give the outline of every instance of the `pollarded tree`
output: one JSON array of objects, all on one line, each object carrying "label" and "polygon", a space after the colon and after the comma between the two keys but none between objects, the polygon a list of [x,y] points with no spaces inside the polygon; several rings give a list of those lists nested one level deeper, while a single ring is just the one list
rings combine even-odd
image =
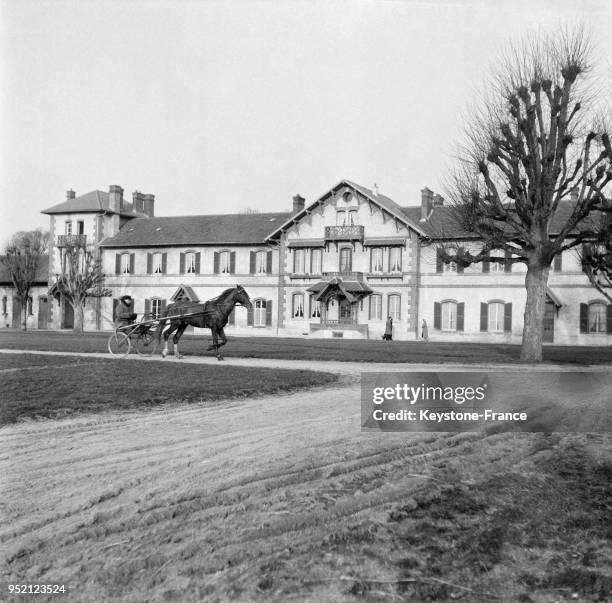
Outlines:
[{"label": "pollarded tree", "polygon": [[34,231],[25,231],[16,233],[11,239],[0,259],[7,267],[16,291],[16,295],[20,302],[23,314],[22,329],[27,331],[27,314],[31,288],[36,281],[41,258],[48,252],[48,232],[38,229]]},{"label": "pollarded tree", "polygon": [[591,70],[588,39],[583,29],[546,36],[531,37],[523,45],[511,49],[492,83],[491,94],[483,103],[467,132],[467,142],[463,149],[458,167],[450,179],[448,194],[455,217],[466,231],[479,237],[483,244],[481,253],[462,251],[451,258],[465,265],[489,259],[492,251],[499,250],[509,258],[503,261],[526,263],[526,299],[521,357],[522,361],[539,362],[542,357],[542,340],[546,290],[550,266],[555,256],[566,250],[610,237],[610,222],[601,217],[612,210],[606,202],[612,177],[612,152],[609,133],[603,125],[605,120],[595,118],[597,108],[585,85]]},{"label": "pollarded tree", "polygon": [[77,332],[82,332],[84,323],[84,308],[88,298],[102,297],[110,294],[109,290],[103,289],[104,277],[101,261],[94,250],[88,248],[77,241],[73,242],[69,241],[61,250],[61,259],[62,273],[56,275],[56,280],[54,288],[58,294],[64,297],[66,301],[73,306],[75,318],[73,330]]}]

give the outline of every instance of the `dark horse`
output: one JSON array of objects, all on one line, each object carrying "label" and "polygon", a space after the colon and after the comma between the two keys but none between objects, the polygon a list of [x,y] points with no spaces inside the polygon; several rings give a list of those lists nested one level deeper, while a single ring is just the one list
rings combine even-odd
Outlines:
[{"label": "dark horse", "polygon": [[178,302],[171,304],[165,309],[160,318],[156,333],[158,346],[161,340],[161,335],[166,322],[170,322],[170,326],[164,333],[164,348],[161,355],[165,358],[168,352],[168,341],[170,334],[174,332],[174,356],[180,358],[178,351],[178,342],[188,325],[201,328],[211,328],[213,343],[206,349],[209,351],[215,349],[218,360],[223,359],[219,352],[219,348],[227,343],[227,339],[223,330],[227,323],[229,316],[235,305],[245,306],[249,311],[253,309],[248,295],[241,285],[235,287],[227,289],[217,297],[208,301],[203,304],[195,302]]}]

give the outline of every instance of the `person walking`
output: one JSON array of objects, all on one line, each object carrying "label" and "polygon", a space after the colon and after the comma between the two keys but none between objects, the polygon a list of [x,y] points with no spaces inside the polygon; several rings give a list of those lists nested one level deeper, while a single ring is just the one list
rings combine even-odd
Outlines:
[{"label": "person walking", "polygon": [[133,300],[130,295],[125,295],[120,298],[115,315],[116,322],[118,327],[126,326],[134,322],[137,316],[137,314],[133,312]]},{"label": "person walking", "polygon": [[389,316],[386,322],[385,331],[383,337],[383,339],[388,341],[392,341],[392,337],[393,323],[392,318]]},{"label": "person walking", "polygon": [[425,319],[423,319],[422,324],[422,339],[426,342],[430,341],[429,340],[428,333],[428,327]]}]

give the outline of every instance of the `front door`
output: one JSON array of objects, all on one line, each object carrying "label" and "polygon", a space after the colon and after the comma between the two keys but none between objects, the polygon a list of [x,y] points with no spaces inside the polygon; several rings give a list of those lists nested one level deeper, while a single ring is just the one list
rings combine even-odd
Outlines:
[{"label": "front door", "polygon": [[555,310],[555,306],[552,302],[546,301],[545,308],[543,324],[543,342],[554,342],[554,328]]},{"label": "front door", "polygon": [[46,329],[48,326],[48,305],[49,305],[47,297],[39,297],[38,320],[38,329]]},{"label": "front door", "polygon": [[74,313],[72,305],[66,300],[64,300],[64,321],[63,328],[68,329],[74,328]]},{"label": "front door", "polygon": [[342,299],[339,304],[340,318],[340,323],[352,323],[352,306],[348,300]]},{"label": "front door", "polygon": [[22,306],[19,298],[15,297],[14,296],[13,301],[12,328],[21,328],[22,320]]}]

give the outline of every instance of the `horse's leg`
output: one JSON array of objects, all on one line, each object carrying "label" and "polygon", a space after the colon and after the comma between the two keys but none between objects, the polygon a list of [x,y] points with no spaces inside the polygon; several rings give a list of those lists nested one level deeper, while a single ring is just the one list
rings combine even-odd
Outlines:
[{"label": "horse's leg", "polygon": [[168,342],[170,334],[177,328],[176,324],[171,322],[169,328],[163,333],[164,341],[164,347],[162,351],[162,357],[164,358],[167,356],[168,352]]},{"label": "horse's leg", "polygon": [[227,339],[225,335],[224,330],[225,329],[221,328],[218,333],[220,337],[221,340],[217,347],[217,356],[218,360],[224,360],[219,351],[219,348],[227,343]]},{"label": "horse's leg", "polygon": [[178,347],[178,343],[182,335],[188,326],[187,323],[181,323],[173,337],[174,349],[174,356],[179,359],[183,357],[179,354]]}]

